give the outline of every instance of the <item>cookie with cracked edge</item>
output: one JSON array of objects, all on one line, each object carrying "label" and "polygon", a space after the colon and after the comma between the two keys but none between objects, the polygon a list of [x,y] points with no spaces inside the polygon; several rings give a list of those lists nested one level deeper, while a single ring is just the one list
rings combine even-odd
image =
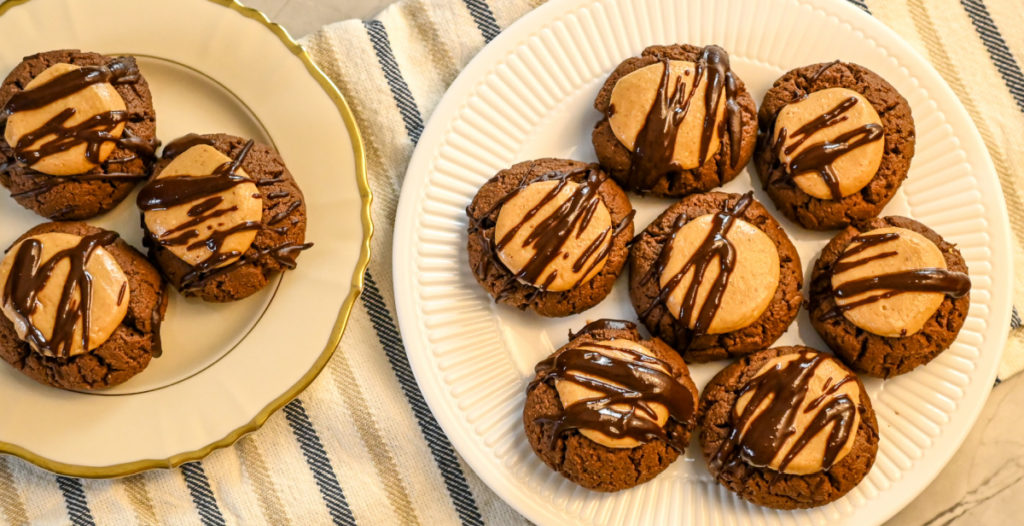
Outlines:
[{"label": "cookie with cracked edge", "polygon": [[803,475],[790,474],[767,467],[757,467],[739,459],[718,466],[713,460],[733,430],[731,418],[734,407],[744,388],[755,374],[771,359],[789,354],[804,352],[821,353],[801,346],[768,349],[742,358],[726,367],[710,380],[702,391],[698,418],[700,443],[710,473],[717,482],[746,500],[759,505],[779,509],[797,509],[821,506],[840,498],[851,490],[868,474],[876,456],[879,439],[878,425],[870,400],[859,379],[851,373],[859,387],[861,395],[857,405],[860,417],[852,447],[847,454],[825,470]]},{"label": "cookie with cracked edge", "polygon": [[933,315],[925,323],[921,330],[912,335],[901,337],[886,337],[871,333],[856,326],[844,316],[826,317],[836,306],[831,283],[832,270],[854,238],[862,233],[881,228],[894,227],[903,228],[920,234],[939,247],[949,271],[968,273],[967,266],[958,249],[927,226],[906,217],[890,216],[859,221],[840,232],[823,248],[812,270],[808,304],[812,326],[841,360],[856,371],[878,377],[887,378],[908,372],[919,366],[929,362],[950,346],[956,338],[966,319],[970,304],[969,293],[959,297],[946,296]]},{"label": "cookie with cracked edge", "polygon": [[612,237],[606,261],[600,271],[590,279],[563,291],[544,290],[519,280],[499,258],[495,249],[495,231],[501,204],[510,194],[520,188],[554,174],[569,174],[568,180],[580,184],[589,176],[604,177],[604,173],[598,165],[571,160],[543,158],[519,163],[499,172],[482,186],[466,210],[469,223],[467,248],[470,268],[478,284],[498,302],[522,310],[530,310],[547,317],[561,317],[585,311],[602,301],[610,292],[627,259],[629,242],[633,235],[633,209],[628,197],[614,181],[606,178],[596,191],[600,201],[608,210],[612,227]]},{"label": "cookie with cracked edge", "polygon": [[[54,177],[34,170],[17,160],[11,146],[4,141],[5,121],[0,117],[0,184],[7,188],[16,202],[43,217],[53,220],[78,220],[87,219],[111,210],[130,194],[137,184],[148,176],[155,158],[153,150],[156,146],[156,115],[149,86],[145,78],[140,74],[132,82],[117,82],[112,85],[123,100],[129,117],[125,125],[125,136],[133,137],[131,142],[146,146],[140,150],[118,145],[106,161],[83,176]],[[28,56],[10,72],[0,87],[0,108],[4,108],[15,94],[20,93],[31,80],[51,66],[62,63],[83,66],[109,65],[116,59],[122,59],[135,68],[134,57],[113,57],[75,50],[55,50]],[[105,179],[104,174],[119,174]]]},{"label": "cookie with cracked edge", "polygon": [[[883,78],[870,70],[857,64],[836,61],[829,63],[814,64],[793,69],[776,80],[765,96],[758,112],[759,136],[754,164],[763,187],[778,209],[787,217],[804,227],[815,230],[827,230],[845,227],[852,222],[877,216],[885,205],[890,201],[906,178],[915,149],[915,128],[910,106],[903,96]],[[874,177],[858,191],[838,200],[817,198],[807,193],[786,177],[785,168],[776,156],[771,144],[777,115],[786,105],[798,102],[809,94],[829,88],[847,88],[860,94],[870,102],[881,121],[884,138],[884,146],[881,162]]]},{"label": "cookie with cracked edge", "polygon": [[[247,250],[233,263],[204,271],[180,258],[155,236],[143,221],[144,243],[148,248],[150,257],[171,284],[185,296],[196,297],[212,302],[229,302],[245,298],[266,287],[278,273],[295,268],[295,259],[301,251],[311,247],[305,240],[307,221],[305,198],[296,181],[279,155],[271,146],[254,142],[240,163],[241,169],[254,181],[262,203],[262,213],[255,238]],[[234,161],[246,147],[248,139],[221,133],[201,135],[190,134],[176,140],[182,147],[172,147],[174,142],[168,144],[153,171],[154,176],[147,186],[177,157],[196,144],[208,144]],[[195,207],[203,207],[198,198]]]},{"label": "cookie with cracked edge", "polygon": [[615,68],[604,83],[594,102],[594,108],[602,114],[602,118],[596,124],[592,133],[592,142],[600,164],[624,188],[655,196],[679,197],[698,192],[707,191],[724,184],[733,179],[740,173],[749,161],[754,152],[757,134],[757,112],[755,102],[747,90],[743,81],[736,75],[732,75],[736,92],[735,99],[740,125],[737,130],[738,144],[734,144],[730,134],[723,132],[719,138],[720,146],[715,154],[710,156],[696,168],[682,169],[677,165],[667,165],[656,174],[649,174],[656,181],[648,187],[637,187],[630,184],[630,176],[635,160],[634,152],[622,143],[613,130],[610,120],[613,113],[612,94],[619,80],[631,73],[665,60],[698,62],[705,48],[688,44],[649,46],[639,56],[626,59]]},{"label": "cookie with cracked edge", "polygon": [[[127,313],[119,325],[105,342],[93,350],[66,358],[48,356],[35,352],[28,343],[20,339],[11,320],[0,313],[0,357],[27,376],[43,384],[71,390],[97,390],[120,384],[144,370],[153,358],[160,354],[159,332],[169,297],[166,285],[159,273],[143,255],[119,238],[105,248],[116,261],[127,277],[130,291]],[[35,235],[55,232],[84,236],[100,233],[102,229],[80,222],[51,222],[36,226],[17,239],[15,243]]]},{"label": "cookie with cracked edge", "polygon": [[[553,416],[562,414],[563,408],[559,393],[550,381],[544,381],[538,364],[538,374],[528,388],[523,413],[523,423],[526,435],[533,450],[544,463],[570,480],[588,489],[605,492],[619,491],[647,482],[662,472],[679,457],[680,452],[663,440],[651,440],[630,448],[612,448],[598,443],[583,435],[578,428],[556,434],[556,425],[551,420]],[[677,382],[692,398],[692,409],[696,410],[698,391],[690,376],[686,365],[673,350],[657,338],[643,339],[633,323],[619,320],[599,320],[586,326],[576,333],[570,332],[570,341],[553,353],[552,357],[581,345],[602,341],[625,339],[642,345],[661,361],[669,365]],[[664,428],[667,438],[678,444],[688,444],[695,425],[693,414],[689,422],[679,422],[669,418]]]},{"label": "cookie with cracked edge", "polygon": [[741,195],[716,192],[709,192],[685,197],[667,209],[633,240],[629,260],[629,288],[631,302],[641,321],[651,332],[676,349],[688,363],[697,363],[741,356],[768,347],[784,333],[797,316],[802,300],[803,273],[798,253],[788,236],[779,224],[761,204],[754,200],[739,218],[757,227],[771,239],[778,251],[780,266],[779,284],[772,299],[760,317],[746,327],[722,334],[703,334],[695,337],[669,311],[663,302],[658,302],[661,286],[656,279],[645,279],[653,270],[660,255],[673,232],[676,221],[682,214],[691,219],[723,210],[725,205],[737,203]]}]

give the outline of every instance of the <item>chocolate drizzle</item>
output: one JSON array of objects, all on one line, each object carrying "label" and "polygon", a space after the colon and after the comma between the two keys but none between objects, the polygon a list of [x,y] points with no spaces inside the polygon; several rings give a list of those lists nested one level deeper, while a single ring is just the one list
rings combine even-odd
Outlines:
[{"label": "chocolate drizzle", "polygon": [[[729,434],[712,456],[710,464],[715,471],[742,461],[754,467],[769,467],[787,441],[798,432],[796,421],[802,406],[810,391],[810,384],[817,368],[829,358],[825,354],[803,351],[797,358],[785,363],[779,363],[749,381],[737,395],[737,400],[749,393],[751,396],[740,415],[734,409],[730,411]],[[834,382],[829,378],[824,384],[821,395],[811,401],[802,412],[807,413],[821,408],[807,424],[780,463],[778,470],[782,472],[814,437],[831,425],[822,461],[822,470],[828,470],[833,466],[851,434],[857,432],[853,427],[859,406],[845,394],[838,391],[848,382],[855,381],[855,377],[850,374]],[[768,405],[762,403],[770,398]]]},{"label": "chocolate drizzle", "polygon": [[577,332],[569,331],[569,339],[571,340],[582,334],[606,330],[636,330],[636,324],[624,320],[610,319],[604,318],[589,323]]},{"label": "chocolate drizzle", "polygon": [[166,210],[170,208],[210,197],[244,183],[254,181],[250,178],[236,173],[252,147],[253,141],[249,140],[235,158],[218,166],[211,174],[198,176],[184,175],[156,178],[142,188],[137,197],[137,205],[143,211]]},{"label": "chocolate drizzle", "polygon": [[[847,299],[866,293],[876,293],[840,306],[837,302],[833,308],[824,312],[819,318],[822,321],[833,319],[852,309],[909,292],[933,292],[942,293],[958,299],[970,292],[971,284],[967,274],[939,268],[921,268],[890,273],[852,280],[832,289],[834,298]],[[899,238],[899,234],[894,232],[879,234],[862,234],[855,237],[851,243],[860,242],[858,246],[847,249],[831,269],[831,276],[853,269],[873,261],[897,255],[897,251],[889,251],[858,259],[851,258],[870,248]]]},{"label": "chocolate drizzle", "polygon": [[[600,396],[575,402],[563,408],[560,414],[538,418],[535,422],[554,425],[551,441],[574,429],[594,430],[614,439],[630,438],[642,443],[660,439],[681,453],[686,447],[679,434],[669,433],[656,423],[657,415],[652,404],[660,404],[668,410],[669,420],[688,427],[692,425],[695,407],[693,394],[673,376],[671,364],[657,358],[629,349],[625,349],[599,342],[586,342],[555,354],[536,366],[537,377],[530,384],[528,392],[544,381],[552,385],[558,380],[569,381],[599,392]],[[628,360],[606,356],[599,351],[612,351],[627,354]],[[626,408],[614,407],[626,403]]]},{"label": "chocolate drizzle", "polygon": [[[3,290],[2,301],[4,306],[19,319],[18,324],[28,329],[24,339],[38,351],[58,357],[65,358],[70,356],[74,342],[75,326],[81,323],[81,343],[83,350],[87,350],[91,318],[93,278],[86,268],[90,258],[97,248],[114,243],[118,236],[115,232],[104,231],[84,237],[76,246],[58,252],[46,261],[41,260],[43,244],[35,238],[29,238],[22,242],[15,254],[13,264]],[[37,297],[45,287],[57,265],[64,260],[68,261],[70,267],[59,302],[55,308],[56,314],[52,334],[49,339],[33,324],[30,317],[37,308]]]},{"label": "chocolate drizzle", "polygon": [[[7,172],[17,165],[31,166],[46,157],[63,152],[84,144],[86,159],[91,163],[100,164],[100,147],[106,143],[113,143],[118,147],[136,152],[128,158],[107,159],[107,163],[121,163],[136,159],[138,153],[150,157],[154,154],[157,145],[155,140],[144,140],[133,135],[126,127],[119,138],[113,135],[115,128],[120,124],[129,122],[135,115],[126,111],[109,111],[92,116],[77,125],[67,125],[68,121],[75,116],[77,109],[66,108],[37,129],[24,134],[11,148],[10,156],[15,160],[0,166],[0,172]],[[103,83],[121,84],[136,82],[141,76],[134,60],[127,57],[119,57],[111,60],[107,65],[85,66],[63,73],[42,85],[15,93],[0,111],[0,124],[5,123],[10,116],[16,112],[38,109],[71,95],[94,84]],[[132,179],[146,177],[133,174],[89,174],[91,179]],[[67,178],[82,179],[81,175],[71,176],[50,176],[53,180],[47,181],[41,191],[46,191]],[[35,142],[52,136],[33,149]],[[33,174],[47,176],[34,170]]]},{"label": "chocolate drizzle", "polygon": [[[630,187],[638,191],[649,191],[667,173],[680,172],[681,168],[673,159],[679,129],[685,119],[698,86],[706,74],[707,78],[703,104],[705,112],[700,141],[697,167],[702,166],[706,162],[715,130],[724,128],[729,138],[728,162],[723,154],[720,158],[720,170],[734,167],[739,163],[741,134],[743,126],[743,114],[736,98],[739,92],[738,81],[730,68],[729,57],[726,51],[720,47],[712,45],[703,48],[695,66],[694,77],[689,90],[684,92],[683,76],[678,77],[674,85],[670,86],[670,59],[666,57],[661,59],[664,69],[653,103],[635,140],[627,180]],[[723,103],[722,98],[723,91],[725,108],[724,121],[720,124],[716,122],[719,105]],[[615,110],[610,107],[608,117]]]},{"label": "chocolate drizzle", "polygon": [[[689,325],[693,325],[691,337],[695,338],[706,333],[718,309],[736,263],[736,249],[726,236],[738,217],[742,216],[753,200],[752,192],[747,192],[730,206],[727,202],[721,211],[714,214],[708,234],[696,250],[678,271],[659,290],[658,295],[640,316],[645,319],[658,305],[664,305],[667,299],[692,269],[694,275],[685,291],[677,317],[677,327],[684,332]],[[678,232],[690,220],[682,213],[676,220],[671,234],[664,244],[658,258],[641,281],[641,286],[653,279],[660,279],[671,259],[673,243]],[[707,271],[717,258],[719,272],[703,305],[697,310],[697,293]]]},{"label": "chocolate drizzle", "polygon": [[[834,161],[843,155],[860,147],[883,139],[883,128],[879,124],[868,123],[843,133],[831,140],[812,144],[790,160],[784,167],[784,175],[780,174],[772,178],[768,183],[777,184],[783,182],[790,182],[795,175],[807,172],[817,172],[828,187],[832,198],[837,201],[843,198],[840,186],[840,180],[833,167]],[[771,147],[773,159],[779,162],[781,154],[791,155],[815,133],[849,119],[847,112],[861,101],[857,98],[852,96],[845,99],[828,111],[803,125],[790,135],[786,128],[781,128]],[[789,137],[795,140],[788,146],[784,146]]]},{"label": "chocolate drizzle", "polygon": [[[137,205],[143,212],[164,210],[196,202],[186,213],[191,219],[157,236],[148,231],[144,243],[162,246],[186,246],[187,251],[206,247],[211,253],[207,258],[192,267],[182,278],[180,287],[184,291],[197,290],[208,280],[268,256],[287,269],[294,269],[296,253],[312,247],[312,243],[285,243],[265,249],[258,249],[254,246],[244,253],[234,250],[224,252],[224,244],[231,235],[246,231],[267,231],[280,235],[285,232],[269,227],[284,220],[302,205],[301,199],[297,199],[263,223],[256,221],[245,221],[227,228],[211,231],[205,239],[200,239],[199,224],[238,210],[237,206],[216,208],[224,202],[219,194],[243,183],[254,183],[258,187],[281,182],[283,178],[256,180],[237,173],[254,145],[254,140],[248,140],[235,158],[220,165],[210,174],[197,176],[185,175],[156,178],[143,187],[137,198]],[[214,145],[212,139],[190,133],[170,143],[164,149],[164,158],[174,157],[197,145]],[[275,192],[277,197],[267,196],[269,201],[291,194],[287,192]],[[263,197],[260,193],[253,197]]]},{"label": "chocolate drizzle", "polygon": [[178,156],[194,146],[201,145],[214,146],[214,141],[204,136],[193,133],[189,133],[174,140],[165,146],[162,153],[162,157],[167,158],[174,158]]},{"label": "chocolate drizzle", "polygon": [[836,65],[841,64],[841,60],[836,60],[824,64],[809,78],[808,82],[809,84],[813,83],[819,79],[825,72]]},{"label": "chocolate drizzle", "polygon": [[[519,272],[510,272],[497,297],[498,301],[514,289],[514,281],[518,280],[537,288],[538,292],[545,291],[557,278],[557,270],[553,270],[539,286],[538,282],[550,265],[560,257],[562,248],[573,236],[580,237],[592,220],[599,205],[603,204],[598,190],[608,177],[603,172],[588,168],[567,172],[553,171],[536,178],[523,180],[517,187],[497,201],[489,210],[475,219],[468,209],[471,233],[493,227],[495,222],[489,217],[530,184],[547,181],[558,181],[501,239],[493,242],[487,236],[483,236],[487,255],[474,271],[479,275],[486,275],[489,264],[501,264],[497,253],[507,247],[513,240],[518,232],[548,204],[556,198],[573,178],[583,174],[584,179],[563,203],[536,225],[523,241],[523,248],[534,247],[535,253]],[[631,211],[621,222],[606,229],[577,256],[572,265],[573,272],[583,271],[583,276],[590,274],[596,267],[604,262],[612,249],[612,239],[629,225],[635,212]],[[600,247],[607,240],[607,245]]]}]

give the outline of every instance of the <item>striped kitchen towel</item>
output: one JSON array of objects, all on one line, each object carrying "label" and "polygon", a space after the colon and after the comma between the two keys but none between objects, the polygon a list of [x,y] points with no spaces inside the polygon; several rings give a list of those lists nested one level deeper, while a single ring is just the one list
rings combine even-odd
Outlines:
[{"label": "striped kitchen towel", "polygon": [[[415,383],[395,320],[391,270],[392,224],[407,163],[430,112],[470,57],[508,25],[541,2],[537,0],[402,0],[372,20],[338,22],[304,39],[305,45],[350,101],[365,139],[369,177],[375,195],[373,257],[366,278],[366,290],[354,310],[339,351],[313,385],[257,432],[199,462],[173,470],[153,471],[119,480],[93,481],[55,476],[13,457],[0,457],[0,522],[16,524],[298,524],[517,524],[526,522],[482,484],[459,458],[431,414]],[[1019,0],[857,0],[853,2],[892,27],[934,64],[973,116],[993,159],[1009,204],[1017,261],[1024,261],[1024,150],[1017,141],[1024,136],[1024,34],[1024,17]],[[1016,318],[1000,376],[1004,378],[1024,366],[1024,334]],[[1024,270],[1016,275],[1015,304],[1024,305]]]}]

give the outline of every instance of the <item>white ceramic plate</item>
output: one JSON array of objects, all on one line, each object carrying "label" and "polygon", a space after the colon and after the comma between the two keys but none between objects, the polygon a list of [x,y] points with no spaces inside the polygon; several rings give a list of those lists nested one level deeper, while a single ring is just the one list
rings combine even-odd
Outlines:
[{"label": "white ceramic plate", "polygon": [[[27,55],[52,49],[75,48],[109,54],[134,54],[153,92],[158,136],[164,143],[188,132],[227,132],[275,145],[305,194],[308,214],[307,239],[316,245],[301,255],[297,269],[278,278],[257,295],[232,304],[214,305],[173,294],[162,330],[165,353],[140,374],[117,387],[99,393],[75,393],[41,386],[3,363],[0,374],[0,451],[13,453],[57,472],[86,476],[118,476],[151,467],[165,467],[196,459],[260,426],[270,413],[294,397],[323,367],[338,342],[352,304],[361,287],[361,278],[368,256],[369,200],[359,136],[342,97],[287,34],[258,13],[228,1],[37,0],[5,4],[0,21],[0,75],[4,76]],[[109,213],[88,222],[117,231],[134,246],[142,247],[134,194]],[[44,220],[4,196],[0,200],[0,245],[8,246],[19,234]]]},{"label": "white ceramic plate", "polygon": [[[972,122],[937,73],[903,41],[880,23],[844,2],[821,0],[563,0],[551,2],[523,18],[483,50],[455,82],[435,112],[411,162],[403,188],[394,241],[395,285],[400,323],[412,366],[426,399],[457,450],[492,489],[532,521],[545,524],[868,524],[882,522],[914,498],[934,477],[963,440],[991,388],[1008,329],[1011,278],[1007,215],[994,171]],[[889,80],[910,102],[917,126],[917,152],[906,184],[883,213],[914,216],[960,246],[973,281],[970,314],[955,344],[930,364],[894,380],[865,380],[879,419],[881,441],[875,466],[861,484],[842,500],[811,511],[780,512],[747,504],[712,481],[694,441],[684,456],[653,481],[627,491],[607,495],[581,489],[546,467],[532,452],[522,430],[521,414],[525,388],[535,363],[566,342],[567,330],[601,317],[637,319],[628,299],[625,274],[605,302],[581,315],[551,320],[493,304],[468,271],[464,210],[479,187],[498,170],[518,161],[547,156],[595,160],[589,134],[600,115],[591,107],[598,88],[617,63],[650,45],[677,42],[721,45],[731,53],[733,66],[759,103],[772,81],[791,68],[839,58],[865,65]],[[775,213],[797,245],[806,270],[830,234],[805,231]],[[825,350],[804,312],[777,344],[805,344]],[[634,197],[638,232],[671,201]],[[736,193],[753,188],[759,201],[774,209],[749,169],[723,188]],[[719,362],[691,368],[699,387],[726,364]]]}]

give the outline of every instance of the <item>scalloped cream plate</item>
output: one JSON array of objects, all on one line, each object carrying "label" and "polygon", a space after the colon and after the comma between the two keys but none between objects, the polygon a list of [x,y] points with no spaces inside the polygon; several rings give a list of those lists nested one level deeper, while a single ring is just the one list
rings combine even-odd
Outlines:
[{"label": "scalloped cream plate", "polygon": [[[394,241],[395,285],[400,325],[413,369],[429,405],[460,454],[493,490],[529,519],[540,524],[870,524],[882,522],[908,503],[932,480],[962,442],[989,393],[1008,330],[1011,280],[1008,219],[992,164],[968,115],[936,72],[889,28],[844,2],[820,0],[689,0],[553,0],[514,24],[483,50],[457,79],[436,110],[413,156],[402,191]],[[599,116],[591,104],[603,80],[619,62],[651,44],[676,43],[719,44],[730,52],[733,65],[758,103],[776,78],[793,67],[840,58],[867,66],[886,78],[908,99],[915,116],[918,149],[905,185],[883,213],[914,216],[959,246],[969,266],[973,285],[969,316],[956,342],[932,363],[892,380],[864,379],[879,419],[881,438],[877,459],[869,475],[843,499],[815,510],[781,512],[748,504],[715,483],[707,472],[695,440],[679,460],[651,482],[613,495],[582,490],[545,466],[531,451],[520,423],[525,388],[535,363],[566,342],[567,331],[602,317],[637,319],[629,303],[625,274],[605,302],[582,314],[562,319],[546,319],[493,303],[476,283],[467,266],[464,210],[479,187],[499,169],[519,161],[548,156],[595,160],[589,135]],[[722,189],[736,193],[751,190],[779,218],[796,244],[807,271],[830,234],[805,231],[778,215],[749,168]],[[826,350],[804,312],[777,344],[804,344]],[[633,196],[638,232],[672,202],[667,200]],[[727,362],[692,366],[695,379],[700,387]]]},{"label": "scalloped cream plate", "polygon": [[[94,393],[65,392],[35,383],[5,363],[0,364],[0,452],[13,453],[53,471],[80,476],[108,477],[195,460],[259,427],[271,413],[296,396],[321,370],[339,341],[353,303],[362,286],[362,274],[368,259],[370,197],[363,164],[362,144],[350,112],[341,95],[282,28],[270,24],[261,14],[228,0],[91,0],[35,0],[10,2],[0,7],[0,76],[5,76],[23,57],[41,51],[68,48],[135,56],[153,92],[158,136],[164,143],[186,133],[227,132],[275,145],[304,192],[308,212],[307,239],[316,245],[299,256],[297,269],[277,277],[265,290],[243,301],[227,304],[209,304],[173,293],[162,331],[165,352],[145,370],[120,386]],[[87,222],[119,232],[129,243],[141,248],[141,233],[134,193],[113,211]],[[0,197],[0,245],[6,246],[43,219],[15,204],[4,191]]]}]

